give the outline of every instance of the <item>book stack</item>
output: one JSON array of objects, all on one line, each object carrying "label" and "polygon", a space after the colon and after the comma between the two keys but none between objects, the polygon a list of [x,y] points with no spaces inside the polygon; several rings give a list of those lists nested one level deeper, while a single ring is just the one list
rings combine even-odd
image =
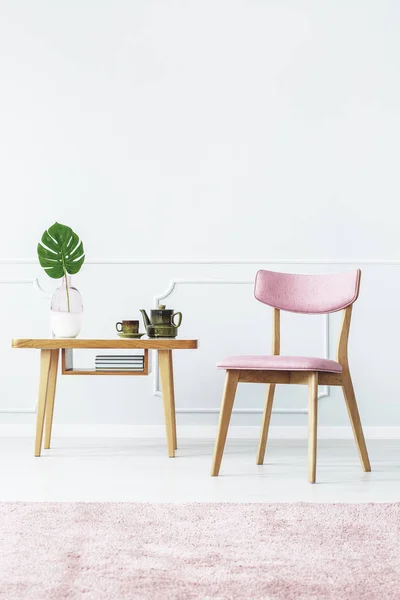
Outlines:
[{"label": "book stack", "polygon": [[144,371],[144,355],[113,355],[97,355],[95,359],[95,369],[102,371]]}]

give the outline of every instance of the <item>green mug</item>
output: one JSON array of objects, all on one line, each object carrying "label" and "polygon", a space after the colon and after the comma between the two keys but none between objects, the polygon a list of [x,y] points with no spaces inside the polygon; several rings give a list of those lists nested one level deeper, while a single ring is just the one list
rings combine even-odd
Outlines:
[{"label": "green mug", "polygon": [[124,320],[116,323],[116,329],[118,333],[131,334],[138,333],[139,331],[139,321],[137,320]]}]

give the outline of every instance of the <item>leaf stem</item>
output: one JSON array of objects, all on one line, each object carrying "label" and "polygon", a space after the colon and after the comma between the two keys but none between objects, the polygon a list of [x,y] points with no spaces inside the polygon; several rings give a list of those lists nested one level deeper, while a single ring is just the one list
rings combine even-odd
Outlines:
[{"label": "leaf stem", "polygon": [[68,312],[70,312],[70,300],[68,284],[67,272],[65,270],[64,272],[64,276],[65,280],[66,290],[67,302]]}]

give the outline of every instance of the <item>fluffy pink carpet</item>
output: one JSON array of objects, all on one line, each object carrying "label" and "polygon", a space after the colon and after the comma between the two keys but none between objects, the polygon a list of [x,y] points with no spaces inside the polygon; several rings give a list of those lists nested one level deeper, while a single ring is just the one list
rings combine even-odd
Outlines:
[{"label": "fluffy pink carpet", "polygon": [[0,598],[8,600],[52,600],[65,599],[106,600],[275,599],[389,600],[400,598],[400,504],[368,504],[351,505],[313,504],[222,504],[32,503],[2,503],[0,507],[1,522],[0,541]]}]

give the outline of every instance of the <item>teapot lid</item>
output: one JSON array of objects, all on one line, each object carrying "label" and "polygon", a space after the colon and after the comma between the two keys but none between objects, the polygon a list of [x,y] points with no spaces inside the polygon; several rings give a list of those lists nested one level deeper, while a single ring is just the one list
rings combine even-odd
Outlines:
[{"label": "teapot lid", "polygon": [[173,309],[169,308],[167,310],[166,305],[160,304],[159,304],[157,308],[154,310],[160,311],[164,311],[173,313],[174,312]]}]

